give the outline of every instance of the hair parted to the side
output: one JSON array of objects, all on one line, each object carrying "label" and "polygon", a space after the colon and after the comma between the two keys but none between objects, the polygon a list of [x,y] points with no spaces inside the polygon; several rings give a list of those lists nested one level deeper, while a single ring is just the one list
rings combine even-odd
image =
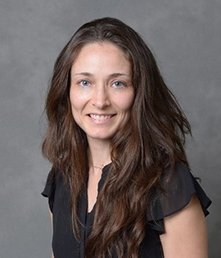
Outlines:
[{"label": "hair parted to the side", "polygon": [[114,251],[120,257],[137,258],[140,245],[144,237],[146,218],[152,191],[156,186],[160,186],[160,176],[167,167],[172,166],[178,161],[188,164],[184,149],[185,135],[191,132],[190,126],[186,118],[173,95],[167,87],[160,73],[155,60],[149,48],[138,34],[131,28],[116,18],[101,18],[85,24],[79,28],[59,55],[55,64],[46,102],[46,111],[48,122],[48,129],[42,147],[43,153],[52,164],[55,170],[63,174],[70,186],[72,215],[74,234],[78,237],[79,222],[77,218],[77,202],[82,190],[86,187],[89,167],[87,153],[88,145],[86,135],[73,119],[69,97],[70,85],[70,70],[79,52],[84,45],[95,42],[111,42],[116,45],[126,53],[131,63],[132,71],[132,83],[134,87],[135,97],[132,108],[130,120],[126,126],[116,133],[112,140],[111,158],[112,162],[110,171],[106,182],[97,199],[93,229],[87,241],[86,252],[86,258],[96,257],[101,258],[106,257]]}]

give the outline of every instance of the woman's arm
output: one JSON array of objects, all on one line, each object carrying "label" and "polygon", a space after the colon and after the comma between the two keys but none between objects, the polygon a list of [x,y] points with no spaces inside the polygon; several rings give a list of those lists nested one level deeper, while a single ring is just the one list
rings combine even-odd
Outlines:
[{"label": "woman's arm", "polygon": [[161,241],[164,253],[165,258],[202,258],[207,258],[208,256],[207,230],[206,226],[205,217],[200,204],[197,197],[193,196],[189,204],[184,208],[180,211],[170,216],[166,217],[164,221],[165,225],[165,229],[166,233],[161,235]]},{"label": "woman's arm", "polygon": [[[51,223],[52,229],[53,227],[53,215],[51,211],[49,210],[50,217]],[[51,257],[52,258],[54,258],[53,251]]]}]

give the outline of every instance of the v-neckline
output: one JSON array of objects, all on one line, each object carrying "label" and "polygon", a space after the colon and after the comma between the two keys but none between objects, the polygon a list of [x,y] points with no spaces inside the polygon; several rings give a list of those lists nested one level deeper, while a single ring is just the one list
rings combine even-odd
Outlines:
[{"label": "v-neckline", "polygon": [[[100,191],[105,182],[108,173],[107,173],[111,164],[112,163],[109,163],[102,168],[102,173],[97,185],[97,198],[98,196]],[[88,192],[86,188],[86,211],[88,216],[93,215],[94,213],[97,201],[94,204],[91,210],[89,212],[88,209]]]}]

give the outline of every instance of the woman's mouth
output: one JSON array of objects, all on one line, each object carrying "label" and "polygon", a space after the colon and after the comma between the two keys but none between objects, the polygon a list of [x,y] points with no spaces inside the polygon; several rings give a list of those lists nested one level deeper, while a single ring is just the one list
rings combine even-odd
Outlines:
[{"label": "woman's mouth", "polygon": [[94,122],[100,123],[104,123],[111,119],[113,116],[114,115],[111,115],[107,114],[109,115],[99,114],[89,114],[90,118],[92,118]]}]

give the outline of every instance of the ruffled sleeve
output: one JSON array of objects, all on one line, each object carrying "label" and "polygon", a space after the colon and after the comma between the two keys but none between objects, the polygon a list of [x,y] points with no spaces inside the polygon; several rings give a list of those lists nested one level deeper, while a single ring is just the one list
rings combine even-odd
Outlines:
[{"label": "ruffled sleeve", "polygon": [[49,207],[52,213],[53,213],[53,209],[54,197],[56,184],[55,179],[55,172],[53,168],[52,168],[49,173],[47,178],[45,186],[43,192],[41,193],[44,197],[48,198]]},{"label": "ruffled sleeve", "polygon": [[147,215],[150,226],[161,234],[165,232],[163,219],[168,216],[173,214],[177,212],[186,206],[190,201],[193,195],[195,194],[199,200],[203,211],[205,216],[209,214],[208,210],[207,210],[211,203],[211,200],[207,196],[195,177],[194,178],[189,169],[185,165],[178,163],[173,170],[167,170],[162,179],[162,186],[163,190],[155,194],[155,196],[152,201],[151,209],[149,210]]}]

